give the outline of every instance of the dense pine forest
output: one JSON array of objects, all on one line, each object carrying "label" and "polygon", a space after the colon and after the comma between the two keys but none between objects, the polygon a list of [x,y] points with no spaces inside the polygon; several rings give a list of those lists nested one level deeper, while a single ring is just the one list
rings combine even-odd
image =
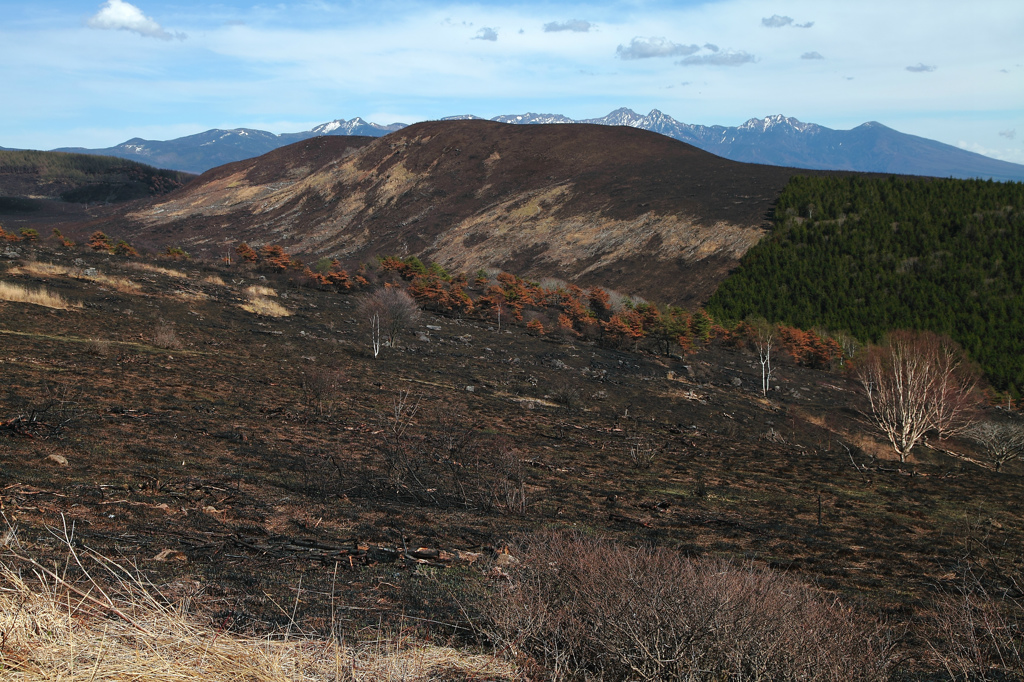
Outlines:
[{"label": "dense pine forest", "polygon": [[709,302],[708,310],[718,318],[738,320],[752,315],[804,328],[822,326],[834,332],[844,331],[864,341],[876,341],[892,328],[924,329],[947,334],[963,345],[995,388],[1017,395],[1024,387],[1024,184],[974,180],[799,176],[789,183],[776,203],[773,233],[750,251]]}]

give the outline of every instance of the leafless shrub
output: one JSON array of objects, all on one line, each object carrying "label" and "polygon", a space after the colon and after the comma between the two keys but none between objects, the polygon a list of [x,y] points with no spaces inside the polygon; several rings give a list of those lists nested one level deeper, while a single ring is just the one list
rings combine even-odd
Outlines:
[{"label": "leafless shrub", "polygon": [[944,670],[954,680],[1024,679],[1024,614],[1020,604],[1008,599],[996,599],[984,590],[973,575],[968,575],[959,589],[944,596],[937,604],[928,643],[932,663]]},{"label": "leafless shrub", "polygon": [[183,344],[176,334],[173,324],[161,318],[155,326],[152,338],[152,344],[159,348],[174,350],[179,350],[183,348]]},{"label": "leafless shrub", "polygon": [[871,350],[862,362],[858,374],[870,404],[872,422],[887,438],[902,462],[929,431],[936,430],[941,439],[965,430],[973,421],[973,409],[977,402],[974,390],[977,380],[977,371],[967,363],[959,347],[949,339],[926,332],[899,331],[891,334],[885,346]]},{"label": "leafless shrub", "polygon": [[348,378],[340,371],[335,369],[318,367],[312,367],[303,374],[302,381],[302,389],[305,404],[308,410],[317,416],[331,418],[336,410],[338,398]]},{"label": "leafless shrub", "polygon": [[87,354],[102,358],[106,357],[110,354],[111,344],[109,340],[103,339],[89,339],[86,343],[85,350]]},{"label": "leafless shrub", "polygon": [[520,515],[526,512],[528,505],[525,484],[525,467],[519,453],[507,438],[502,437],[495,441],[493,453],[493,469],[495,474],[494,491],[498,507],[510,514]]},{"label": "leafless shrub", "polygon": [[657,457],[658,449],[652,439],[640,428],[640,420],[634,418],[626,432],[626,449],[629,462],[634,469],[646,470],[650,468]]},{"label": "leafless shrub", "polygon": [[893,662],[892,645],[881,627],[802,583],[775,572],[717,562],[692,560],[665,549],[631,549],[577,535],[544,534],[525,541],[513,554],[519,561],[505,562],[508,581],[481,605],[489,635],[539,679],[662,680],[883,680]]},{"label": "leafless shrub", "polygon": [[414,300],[407,292],[398,287],[383,287],[365,295],[361,300],[359,306],[359,316],[371,325],[371,336],[374,328],[388,346],[394,347],[400,333],[415,323],[419,318],[421,313]]},{"label": "leafless shrub", "polygon": [[993,464],[996,471],[1000,471],[1005,463],[1024,458],[1024,425],[1018,421],[1008,422],[1000,422],[984,421],[973,425],[964,432],[965,436],[980,446]]},{"label": "leafless shrub", "polygon": [[479,482],[474,473],[479,467],[475,425],[460,410],[449,405],[433,407],[421,411],[420,401],[404,390],[395,396],[390,410],[378,416],[380,431],[376,449],[382,458],[388,486],[398,495],[412,498],[420,504],[470,506],[481,501]]}]

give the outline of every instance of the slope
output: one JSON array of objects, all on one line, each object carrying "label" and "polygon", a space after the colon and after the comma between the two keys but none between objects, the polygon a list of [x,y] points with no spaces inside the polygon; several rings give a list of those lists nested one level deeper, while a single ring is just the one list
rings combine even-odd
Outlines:
[{"label": "slope", "polygon": [[462,272],[493,266],[535,277],[554,276],[585,284],[596,283],[665,301],[692,305],[707,297],[721,279],[763,234],[766,213],[794,170],[733,163],[656,134],[625,128],[581,125],[516,127],[476,120],[419,123],[380,139],[314,138],[277,151],[268,156],[210,171],[188,188],[114,221],[118,229],[157,246],[172,237],[191,251],[227,249],[242,239],[258,245],[273,241],[306,258],[330,257],[356,262],[380,255],[420,255]]}]

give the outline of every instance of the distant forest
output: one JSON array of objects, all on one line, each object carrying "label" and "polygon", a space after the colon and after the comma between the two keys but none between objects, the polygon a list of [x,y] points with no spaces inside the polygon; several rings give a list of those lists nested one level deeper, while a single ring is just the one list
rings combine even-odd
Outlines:
[{"label": "distant forest", "polygon": [[975,180],[796,176],[783,191],[776,205],[773,232],[747,253],[738,269],[723,282],[706,307],[716,318],[738,320],[754,315],[806,329],[819,326],[834,332],[845,331],[864,341],[877,341],[892,329],[924,329],[947,334],[964,346],[995,388],[1009,391],[1016,397],[1024,387],[1024,184]]},{"label": "distant forest", "polygon": [[[111,157],[73,153],[9,150],[0,152],[0,194],[17,194],[26,188],[20,184],[30,180],[35,184],[59,189],[60,198],[65,201],[86,203],[122,201],[163,194],[182,186],[195,176],[179,171],[159,169],[133,161]],[[9,178],[15,178],[19,185],[11,188]]]}]

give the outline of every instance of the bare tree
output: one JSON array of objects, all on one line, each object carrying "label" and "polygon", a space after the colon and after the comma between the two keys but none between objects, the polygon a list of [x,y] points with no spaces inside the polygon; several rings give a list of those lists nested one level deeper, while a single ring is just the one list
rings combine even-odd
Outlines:
[{"label": "bare tree", "polygon": [[987,421],[974,424],[962,433],[982,448],[993,463],[996,471],[1000,471],[1004,464],[1011,461],[1024,458],[1024,424],[1016,421],[1012,422],[998,422]]},{"label": "bare tree", "polygon": [[418,320],[420,316],[420,311],[412,297],[400,287],[385,287],[364,295],[359,308],[362,317],[367,320],[370,326],[372,343],[375,357],[378,355],[382,341],[389,346],[394,347],[399,334]]},{"label": "bare tree", "polygon": [[941,440],[962,432],[975,423],[975,411],[978,401],[975,390],[978,382],[978,372],[968,362],[959,346],[946,337],[940,337],[936,340],[938,347],[935,351],[937,366],[937,383],[935,389],[935,421],[934,428]]},{"label": "bare tree", "polygon": [[859,378],[869,399],[872,420],[888,439],[903,462],[928,431],[937,430],[941,437],[964,430],[972,423],[973,389],[977,379],[958,347],[951,341],[928,332],[897,331],[890,334],[887,345],[871,350],[860,367]]},{"label": "bare tree", "polygon": [[753,343],[758,354],[762,370],[762,392],[765,397],[769,389],[772,376],[771,355],[775,340],[775,327],[763,320],[755,320],[752,324],[754,331]]}]

